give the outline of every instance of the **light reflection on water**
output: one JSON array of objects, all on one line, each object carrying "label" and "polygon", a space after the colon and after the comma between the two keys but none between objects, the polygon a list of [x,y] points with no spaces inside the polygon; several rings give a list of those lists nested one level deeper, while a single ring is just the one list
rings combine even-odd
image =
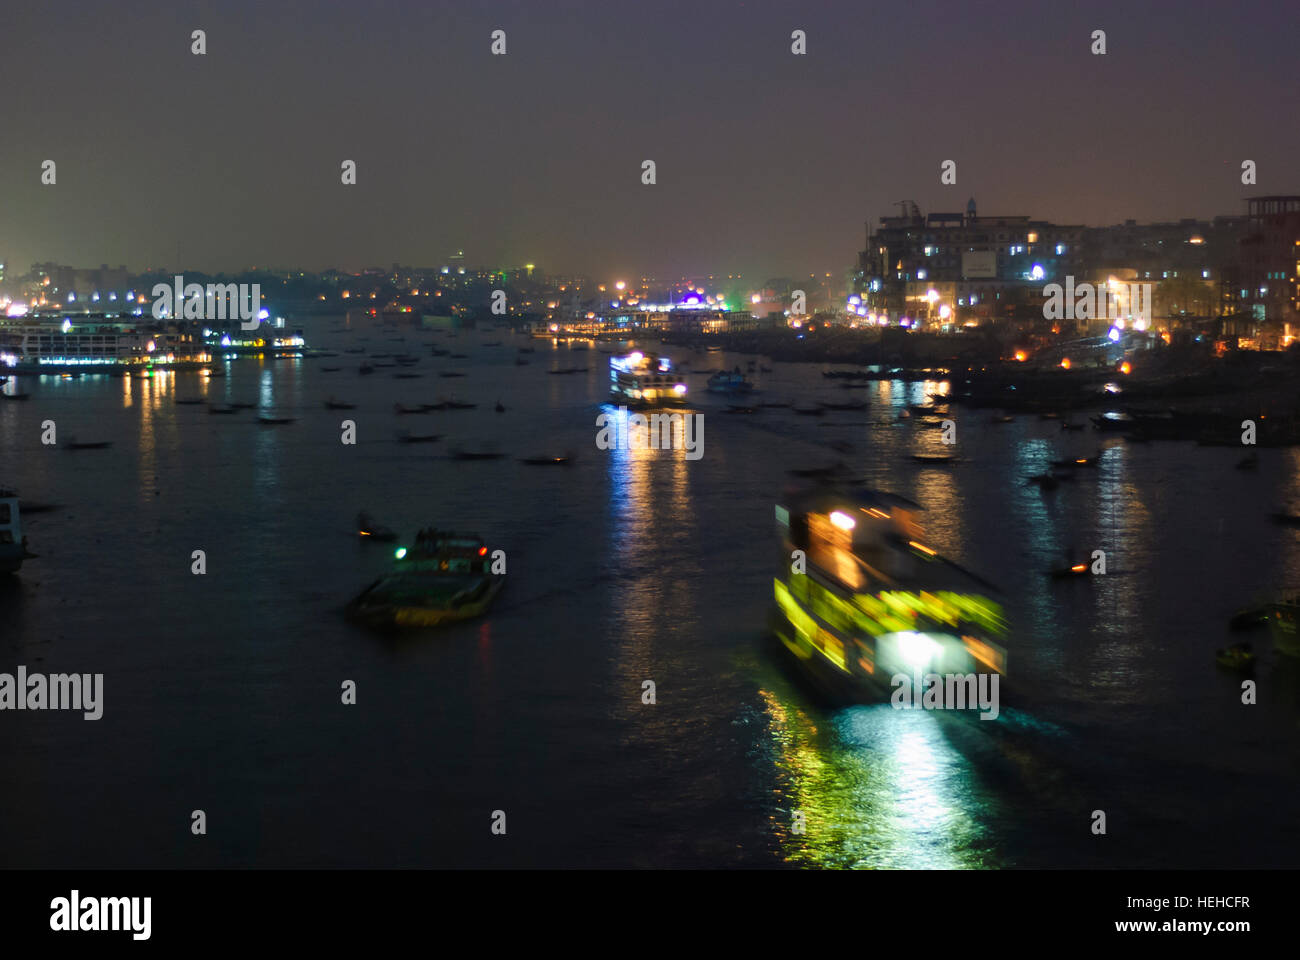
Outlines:
[{"label": "light reflection on water", "polygon": [[[1233,470],[1235,453],[1174,444],[1133,446],[1030,417],[994,426],[988,412],[953,408],[962,463],[936,469],[912,461],[940,432],[901,415],[937,385],[887,380],[845,392],[810,365],[780,364],[758,379],[767,399],[869,399],[870,408],[805,419],[780,409],[729,417],[706,395],[705,458],[688,462],[683,451],[593,450],[607,379],[593,350],[587,377],[547,375],[575,358],[541,342],[530,366],[516,368],[508,351],[477,350],[463,333],[467,362],[422,357],[425,381],[355,376],[356,354],[321,375],[312,363],[237,361],[220,384],[171,373],[114,384],[101,377],[36,384],[29,404],[0,403],[3,480],[67,510],[33,517],[26,528],[42,560],[23,573],[4,653],[12,664],[37,649],[69,669],[110,671],[117,713],[91,746],[78,725],[39,728],[70,773],[52,772],[25,755],[12,758],[20,789],[0,801],[6,823],[74,826],[18,832],[16,862],[180,865],[153,809],[137,809],[138,781],[203,790],[232,811],[279,801],[292,808],[254,848],[222,848],[221,864],[316,865],[325,854],[346,865],[474,865],[493,855],[509,865],[590,865],[892,867],[1071,866],[1098,855],[1073,844],[1079,810],[1092,801],[1120,805],[1151,841],[1118,854],[1137,866],[1280,861],[1300,846],[1284,804],[1250,806],[1253,835],[1239,834],[1242,794],[1290,796],[1300,729],[1296,677],[1270,658],[1259,670],[1260,706],[1242,710],[1235,678],[1215,669],[1212,651],[1230,640],[1225,618],[1257,593],[1300,580],[1300,532],[1272,525],[1268,509],[1300,509],[1300,451],[1263,450],[1258,473]],[[792,468],[844,459],[854,479],[919,500],[928,543],[1004,587],[1012,631],[1007,701],[1034,705],[984,725],[885,706],[832,710],[784,678],[776,657],[757,652],[776,558],[771,507]],[[393,648],[342,621],[338,607],[386,563],[386,554],[357,545],[351,519],[361,507],[405,531],[434,520],[478,530],[509,550],[511,582],[488,620]],[[436,449],[397,447],[392,405],[452,392],[433,372],[453,365],[470,373],[455,389],[482,409],[431,417],[451,441],[491,439],[512,455],[578,450],[572,467],[536,470],[507,461],[460,465]],[[520,841],[509,856],[478,844],[474,827],[412,845],[407,823],[377,835],[376,821],[441,821],[504,795],[557,823],[583,810],[581,826]],[[1050,494],[1023,482],[1054,459],[1103,449],[1102,462]],[[89,440],[114,439],[113,450],[49,455],[37,443],[44,415]],[[260,427],[252,409],[217,418],[175,396],[254,402],[300,420],[289,427]],[[1064,584],[1045,575],[1068,554],[1107,550],[1108,578]],[[370,691],[365,713],[321,708],[343,675]],[[358,403],[359,445],[339,444],[339,417],[321,404],[329,394]],[[107,784],[92,811],[82,811],[83,767]],[[209,550],[209,577],[188,576],[190,550]],[[88,577],[114,545],[126,544],[117,562]],[[792,809],[808,814],[807,834],[790,833]],[[640,702],[645,679],[657,682],[658,704]],[[274,741],[275,763],[247,749]],[[319,763],[321,742],[337,751],[337,764]],[[730,369],[744,357],[700,361]],[[166,614],[140,621],[166,597]]]},{"label": "light reflection on water", "polygon": [[[777,789],[782,818],[774,824],[785,859],[792,863],[825,867],[912,869],[946,869],[997,866],[977,816],[988,813],[990,800],[978,794],[971,765],[947,740],[937,717],[923,710],[897,710],[887,704],[848,708],[820,720],[770,689],[759,691],[768,715],[781,786]],[[792,827],[794,810],[805,813],[805,833],[796,833]]]}]

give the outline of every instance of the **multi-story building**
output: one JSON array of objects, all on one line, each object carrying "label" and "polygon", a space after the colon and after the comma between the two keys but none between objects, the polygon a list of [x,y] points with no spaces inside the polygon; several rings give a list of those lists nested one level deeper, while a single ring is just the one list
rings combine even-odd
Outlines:
[{"label": "multi-story building", "polygon": [[1024,216],[979,216],[973,198],[964,213],[932,213],[923,217],[915,203],[899,217],[882,217],[879,228],[869,233],[854,282],[859,316],[875,316],[889,324],[950,327],[965,322],[1015,317],[1016,313],[1041,313],[1043,285],[1082,274],[1084,226],[1058,225]]},{"label": "multi-story building", "polygon": [[1239,243],[1231,277],[1232,282],[1229,298],[1236,313],[1250,315],[1261,347],[1276,348],[1289,346],[1300,332],[1300,196],[1266,196],[1249,199],[1244,232]]}]

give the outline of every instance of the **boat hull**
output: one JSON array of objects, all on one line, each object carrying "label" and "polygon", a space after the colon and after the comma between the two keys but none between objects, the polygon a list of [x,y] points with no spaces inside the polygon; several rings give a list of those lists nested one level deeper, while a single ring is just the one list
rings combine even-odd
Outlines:
[{"label": "boat hull", "polygon": [[348,606],[348,615],[354,620],[379,629],[418,629],[438,627],[477,618],[485,614],[504,584],[504,576],[480,577],[480,585],[462,600],[447,595],[447,591],[439,589],[454,580],[444,575],[411,573],[404,575],[404,592],[420,590],[420,580],[422,576],[429,595],[423,599],[406,596],[399,599],[385,596],[387,586],[384,580],[377,581]]}]

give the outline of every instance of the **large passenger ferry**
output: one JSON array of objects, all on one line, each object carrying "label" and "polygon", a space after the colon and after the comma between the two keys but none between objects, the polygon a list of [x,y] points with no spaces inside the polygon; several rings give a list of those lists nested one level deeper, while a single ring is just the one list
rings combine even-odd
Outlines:
[{"label": "large passenger ferry", "polygon": [[634,351],[624,356],[610,356],[611,402],[630,407],[682,406],[686,403],[687,386],[677,376],[669,359],[640,351]]},{"label": "large passenger ferry", "polygon": [[783,548],[774,587],[773,630],[779,639],[822,687],[837,696],[871,700],[888,698],[895,674],[1006,674],[1005,623],[995,587],[943,557],[924,543],[915,515],[923,508],[903,498],[877,491],[821,489],[791,493],[775,511]]}]

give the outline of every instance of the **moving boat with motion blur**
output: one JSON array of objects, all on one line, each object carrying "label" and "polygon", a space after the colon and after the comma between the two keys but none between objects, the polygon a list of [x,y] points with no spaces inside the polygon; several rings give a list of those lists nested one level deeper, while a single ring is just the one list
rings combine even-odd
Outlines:
[{"label": "moving boat with motion blur", "polygon": [[395,553],[394,569],[371,584],[348,605],[347,612],[352,619],[380,628],[431,627],[470,619],[484,614],[504,584],[506,574],[493,572],[496,561],[479,535],[425,528],[417,533],[413,547],[398,547]]},{"label": "moving boat with motion blur", "polygon": [[685,405],[687,385],[679,380],[669,358],[634,350],[626,356],[610,356],[610,402],[623,406],[641,408]]},{"label": "moving boat with motion blur", "polygon": [[[772,620],[774,634],[819,687],[835,696],[871,700],[888,698],[895,674],[1006,674],[1005,625],[996,587],[925,546],[915,516],[922,508],[909,500],[876,490],[824,488],[790,492],[775,509],[781,543]],[[792,557],[803,556],[803,570]]]}]

